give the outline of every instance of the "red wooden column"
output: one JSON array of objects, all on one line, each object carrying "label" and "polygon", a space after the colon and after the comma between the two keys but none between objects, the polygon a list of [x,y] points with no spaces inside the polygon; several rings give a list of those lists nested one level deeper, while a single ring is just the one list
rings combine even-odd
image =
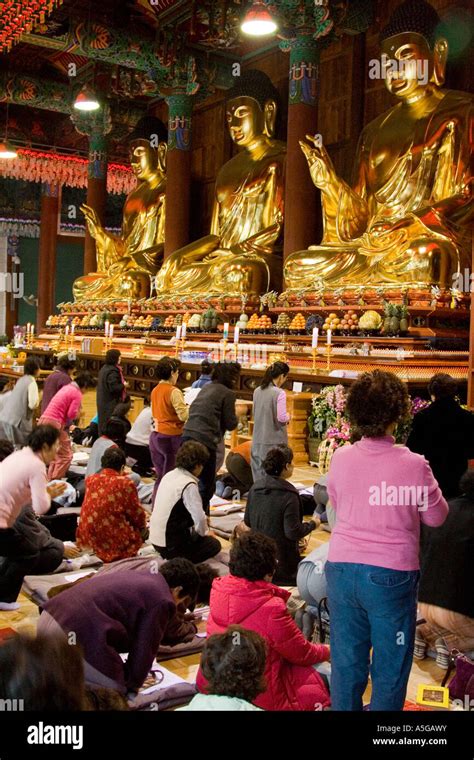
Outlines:
[{"label": "red wooden column", "polygon": [[53,183],[42,183],[39,252],[38,283],[37,331],[44,327],[48,316],[54,311],[55,303],[56,257],[58,226],[58,219],[60,208],[60,185]]},{"label": "red wooden column", "polygon": [[300,35],[294,39],[281,44],[283,49],[290,52],[288,125],[287,136],[287,156],[285,190],[284,257],[296,251],[306,249],[317,241],[318,213],[317,191],[311,179],[306,159],[298,141],[304,140],[306,134],[314,135],[317,131],[317,79],[319,54],[318,43],[309,35]]},{"label": "red wooden column", "polygon": [[192,96],[184,94],[174,94],[167,98],[169,111],[168,124],[168,141],[166,195],[165,241],[163,257],[167,258],[171,253],[187,244],[189,239],[190,198],[191,182],[191,131],[192,109]]},{"label": "red wooden column", "polygon": [[[89,156],[87,197],[86,204],[95,210],[102,224],[104,225],[107,195],[107,140],[104,132],[92,130],[89,136]],[[95,272],[97,267],[95,242],[86,226],[84,253],[84,274]]]},{"label": "red wooden column", "polygon": [[[468,379],[467,402],[469,409],[474,410],[474,291],[471,284],[470,324],[469,356],[469,370]],[[474,248],[473,246],[471,276],[474,271]]]}]

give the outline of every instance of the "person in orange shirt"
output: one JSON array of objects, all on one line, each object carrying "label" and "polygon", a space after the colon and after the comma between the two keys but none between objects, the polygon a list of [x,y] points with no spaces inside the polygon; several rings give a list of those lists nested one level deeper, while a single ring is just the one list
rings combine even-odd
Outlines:
[{"label": "person in orange shirt", "polygon": [[126,457],[122,450],[114,446],[106,450],[101,460],[102,470],[86,478],[86,491],[75,541],[80,548],[91,548],[102,561],[109,562],[135,556],[142,545],[146,534],[146,515],[139,503],[136,486],[124,473]]},{"label": "person in orange shirt", "polygon": [[228,474],[216,482],[216,493],[223,498],[231,498],[234,492],[238,490],[241,498],[248,492],[253,484],[253,479],[251,467],[251,449],[252,443],[250,439],[232,448],[227,457],[225,463]]},{"label": "person in orange shirt", "polygon": [[185,403],[183,394],[180,389],[176,387],[181,361],[168,357],[163,357],[157,362],[156,373],[160,381],[151,393],[151,407],[155,430],[151,433],[149,445],[151,457],[156,474],[156,481],[153,496],[153,503],[160,480],[166,473],[175,468],[176,454],[182,442],[182,433],[183,427],[189,416],[189,410]]}]

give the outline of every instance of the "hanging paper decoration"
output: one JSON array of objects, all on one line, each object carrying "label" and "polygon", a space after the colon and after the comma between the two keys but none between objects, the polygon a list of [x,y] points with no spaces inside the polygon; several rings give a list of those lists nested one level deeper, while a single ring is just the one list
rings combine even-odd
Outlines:
[{"label": "hanging paper decoration", "polygon": [[[32,182],[49,183],[55,183],[72,187],[87,187],[88,181],[88,168],[89,162],[87,158],[58,154],[23,148],[17,148],[18,158],[14,161],[0,163],[0,176]],[[136,180],[130,168],[125,165],[110,163],[107,168],[107,192],[117,194],[127,194],[136,186]]]},{"label": "hanging paper decoration", "polygon": [[22,34],[27,34],[31,32],[40,24],[44,24],[46,16],[62,4],[63,0],[7,0],[4,2],[0,3],[0,7],[2,24],[0,30],[0,53],[10,51],[13,45],[17,44],[20,40]]}]

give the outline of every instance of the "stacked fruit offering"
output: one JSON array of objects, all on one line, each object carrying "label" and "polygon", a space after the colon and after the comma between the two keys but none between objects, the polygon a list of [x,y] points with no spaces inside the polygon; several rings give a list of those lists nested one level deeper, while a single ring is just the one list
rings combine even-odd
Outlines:
[{"label": "stacked fruit offering", "polygon": [[290,318],[288,314],[284,312],[281,312],[278,317],[276,326],[278,332],[286,332],[290,327]]},{"label": "stacked fruit offering", "polygon": [[305,330],[306,320],[303,314],[297,313],[291,322],[289,328],[292,331],[299,332]]},{"label": "stacked fruit offering", "polygon": [[341,321],[339,326],[341,330],[354,333],[358,331],[358,318],[357,313],[353,310],[349,310],[343,317]]},{"label": "stacked fruit offering", "polygon": [[341,329],[340,327],[341,323],[341,319],[337,315],[336,313],[330,313],[326,318],[323,324],[323,330],[328,330],[335,331]]}]

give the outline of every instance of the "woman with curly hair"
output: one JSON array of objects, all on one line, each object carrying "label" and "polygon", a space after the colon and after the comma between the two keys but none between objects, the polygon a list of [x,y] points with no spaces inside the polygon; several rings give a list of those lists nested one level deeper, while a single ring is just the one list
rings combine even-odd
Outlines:
[{"label": "woman with curly hair", "polygon": [[196,695],[189,704],[180,710],[197,711],[221,710],[228,711],[261,711],[252,702],[258,695],[265,691],[266,685],[264,678],[266,659],[266,641],[257,633],[237,625],[231,625],[224,633],[211,635],[206,641],[201,658],[201,667],[208,684],[208,693]]},{"label": "woman with curly hair", "polygon": [[408,415],[409,397],[405,385],[392,373],[376,370],[371,373],[364,373],[352,386],[347,399],[346,413],[360,440],[335,451],[328,474],[328,495],[338,517],[331,538],[326,572],[331,625],[332,693],[333,710],[363,710],[362,699],[370,672],[372,684],[371,710],[402,710],[412,661],[415,634],[417,589],[419,577],[419,550],[420,522],[432,526],[442,525],[448,513],[448,506],[425,458],[403,446],[396,446],[393,434],[397,423]]}]

